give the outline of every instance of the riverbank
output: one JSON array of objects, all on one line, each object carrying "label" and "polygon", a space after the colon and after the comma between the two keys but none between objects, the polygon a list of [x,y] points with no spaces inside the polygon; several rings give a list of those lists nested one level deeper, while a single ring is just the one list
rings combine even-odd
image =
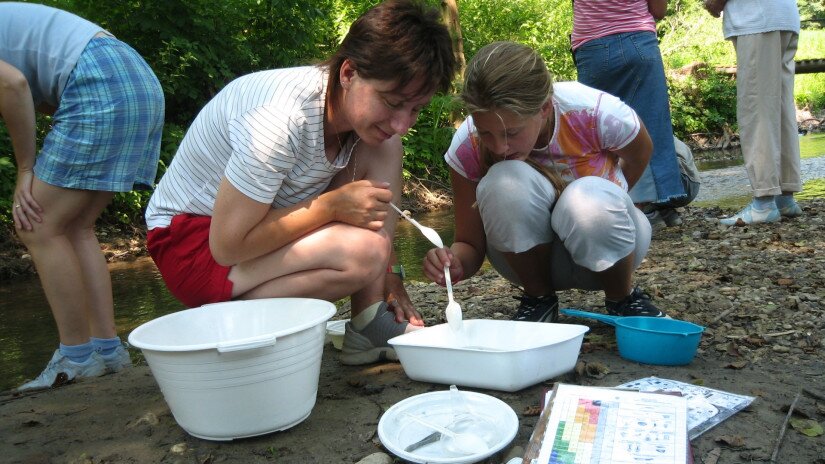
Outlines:
[{"label": "riverbank", "polygon": [[[689,366],[673,367],[648,366],[624,360],[617,355],[613,328],[599,323],[564,317],[562,322],[589,325],[577,370],[515,393],[471,389],[497,397],[515,409],[520,426],[512,445],[487,463],[499,464],[513,447],[524,447],[536,422],[536,412],[542,393],[556,381],[586,385],[613,386],[652,375],[756,397],[753,405],[692,441],[696,462],[748,463],[771,460],[790,404],[803,388],[821,397],[817,400],[804,392],[794,407],[798,418],[806,417],[825,424],[825,206],[825,199],[802,201],[804,217],[751,227],[722,227],[716,219],[724,214],[720,207],[685,208],[683,226],[666,229],[655,237],[648,256],[636,275],[636,283],[654,296],[656,302],[672,316],[707,326],[696,358]],[[210,442],[190,437],[177,425],[138,349],[131,352],[137,367],[118,374],[79,382],[51,391],[25,395],[0,394],[0,429],[5,430],[0,452],[6,462],[116,463],[123,462],[258,462],[303,463],[355,462],[375,452],[384,452],[375,430],[382,413],[398,401],[423,392],[445,390],[448,386],[410,381],[399,364],[391,363],[360,367],[342,366],[332,345],[326,345],[323,357],[317,402],[309,419],[286,431],[229,443]],[[507,319],[516,309],[518,291],[492,271],[457,284],[455,291],[467,319]],[[822,463],[825,436],[809,437],[789,426],[779,447],[777,462]],[[429,325],[443,322],[446,291],[432,284],[409,282],[408,291]],[[602,295],[598,292],[560,291],[561,306],[602,312]],[[335,318],[348,318],[346,305]]]}]

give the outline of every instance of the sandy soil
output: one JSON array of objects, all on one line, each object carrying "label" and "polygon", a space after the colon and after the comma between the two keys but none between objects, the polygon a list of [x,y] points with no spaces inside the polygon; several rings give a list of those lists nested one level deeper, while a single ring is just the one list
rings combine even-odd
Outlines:
[{"label": "sandy soil", "polygon": [[[542,394],[556,382],[610,386],[653,375],[756,397],[753,404],[691,442],[696,463],[736,463],[769,462],[775,452],[779,463],[825,463],[825,435],[809,437],[789,425],[780,443],[779,437],[790,406],[798,394],[793,416],[825,423],[825,359],[825,201],[803,202],[806,217],[765,226],[724,228],[714,220],[723,214],[717,209],[688,209],[683,226],[668,229],[657,236],[636,280],[674,317],[706,326],[699,352],[691,364],[680,367],[647,366],[622,359],[617,352],[612,328],[596,322],[565,318],[561,322],[584,323],[592,328],[585,338],[577,370],[514,393],[473,389],[500,399],[513,408],[519,419],[519,431],[512,444],[486,462],[497,464],[526,446],[538,418],[537,410]],[[132,354],[137,366],[119,374],[84,380],[55,390],[26,395],[2,394],[0,398],[1,461],[18,463],[216,463],[221,462],[352,463],[384,450],[375,431],[382,413],[398,401],[423,392],[445,390],[448,386],[410,381],[399,364],[390,363],[361,367],[341,366],[336,351],[329,343],[324,349],[317,402],[309,418],[291,429],[254,438],[222,443],[193,438],[177,425],[148,367],[137,349]],[[516,309],[518,291],[490,271],[456,286],[456,297],[465,310],[465,318],[507,319]],[[440,323],[446,298],[443,288],[413,282],[408,288],[430,324]],[[600,311],[602,296],[596,292],[560,291],[561,306]],[[348,318],[345,308],[336,318]]]}]

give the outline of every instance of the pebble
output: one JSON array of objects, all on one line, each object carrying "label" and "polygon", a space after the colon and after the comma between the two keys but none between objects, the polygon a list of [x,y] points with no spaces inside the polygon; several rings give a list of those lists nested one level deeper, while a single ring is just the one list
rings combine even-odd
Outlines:
[{"label": "pebble", "polygon": [[381,452],[376,452],[361,459],[355,464],[393,464],[393,458],[386,454]]}]

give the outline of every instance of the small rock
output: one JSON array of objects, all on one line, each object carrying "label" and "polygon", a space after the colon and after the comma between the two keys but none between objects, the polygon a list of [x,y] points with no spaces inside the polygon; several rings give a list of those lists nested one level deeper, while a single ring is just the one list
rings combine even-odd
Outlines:
[{"label": "small rock", "polygon": [[361,459],[355,464],[392,464],[394,460],[390,456],[384,453],[380,452],[376,452]]},{"label": "small rock", "polygon": [[146,414],[137,420],[132,423],[127,425],[127,429],[132,429],[145,424],[145,425],[154,426],[158,424],[159,420],[155,414],[151,412],[147,412]]},{"label": "small rock", "polygon": [[185,443],[179,443],[174,445],[170,448],[170,452],[176,454],[182,454],[186,452],[188,448],[187,444]]}]

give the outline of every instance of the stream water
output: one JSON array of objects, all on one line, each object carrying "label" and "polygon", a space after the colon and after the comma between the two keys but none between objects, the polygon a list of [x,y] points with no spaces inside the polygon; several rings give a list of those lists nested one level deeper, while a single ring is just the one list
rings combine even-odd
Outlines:
[{"label": "stream water", "polygon": [[[34,277],[4,283],[0,287],[0,373],[0,391],[11,389],[36,376],[45,366],[56,347],[58,339],[57,330],[38,279]],[[110,266],[114,296],[116,321],[120,337],[125,340],[132,330],[143,323],[158,317],[185,308],[168,292],[151,258],[142,258],[132,262],[115,263]],[[406,268],[409,280],[424,280],[420,267],[422,256],[432,245],[410,224],[402,220],[398,226],[395,244],[399,260]],[[452,213],[448,211],[437,212],[413,216],[417,221],[438,231],[445,243],[452,243],[453,237]],[[800,138],[803,155],[825,155],[825,133]],[[716,176],[730,168],[714,165],[701,167],[704,177],[710,181],[716,177],[730,179],[728,175]],[[806,175],[825,179],[825,156],[820,156]],[[727,195],[741,195],[741,185],[731,185]],[[741,165],[741,160],[732,155],[731,165]],[[723,187],[721,195],[726,194]]]}]

